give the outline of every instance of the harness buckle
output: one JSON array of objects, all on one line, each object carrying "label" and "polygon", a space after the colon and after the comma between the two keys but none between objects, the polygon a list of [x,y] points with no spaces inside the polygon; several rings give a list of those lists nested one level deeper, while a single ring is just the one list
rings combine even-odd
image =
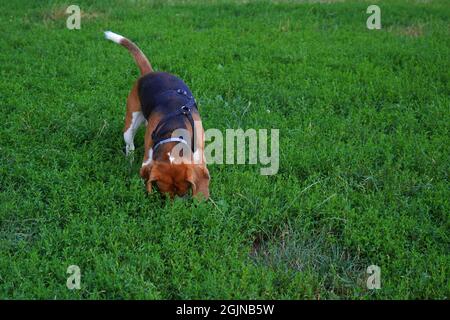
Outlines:
[{"label": "harness buckle", "polygon": [[187,96],[187,91],[186,91],[182,89],[178,89],[175,91],[179,94]]},{"label": "harness buckle", "polygon": [[191,112],[191,109],[185,105],[184,104],[181,108],[181,112],[185,115],[186,115]]}]

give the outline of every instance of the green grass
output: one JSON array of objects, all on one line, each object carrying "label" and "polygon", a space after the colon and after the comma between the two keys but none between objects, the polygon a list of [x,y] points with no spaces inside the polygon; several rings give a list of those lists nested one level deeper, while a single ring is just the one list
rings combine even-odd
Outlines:
[{"label": "green grass", "polygon": [[[401,299],[449,297],[449,197],[449,132],[450,8],[445,1],[376,1],[382,12],[382,30],[369,31],[366,27],[368,2],[350,1],[331,3],[297,2],[237,2],[139,1],[116,0],[112,5],[110,1],[76,1],[85,13],[80,30],[66,30],[64,8],[71,3],[15,1],[3,2],[0,14],[0,102],[1,110],[0,143],[0,298],[91,299],[258,298],[273,299]],[[280,170],[276,176],[260,176],[258,165],[210,165],[212,202],[162,201],[154,194],[147,196],[138,172],[143,152],[143,129],[138,133],[135,163],[131,163],[122,155],[122,131],[126,97],[139,72],[125,49],[103,39],[103,30],[111,30],[131,38],[143,49],[156,69],[172,72],[186,81],[198,99],[205,128],[280,128]],[[381,267],[381,290],[366,290],[366,268],[373,263]],[[72,264],[81,266],[81,290],[66,289],[67,267]]]}]

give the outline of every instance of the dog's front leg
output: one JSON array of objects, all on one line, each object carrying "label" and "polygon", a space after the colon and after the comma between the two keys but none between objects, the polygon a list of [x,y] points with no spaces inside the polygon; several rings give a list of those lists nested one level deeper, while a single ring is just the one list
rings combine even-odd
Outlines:
[{"label": "dog's front leg", "polygon": [[131,116],[131,119],[129,127],[124,130],[124,135],[123,133],[125,144],[125,153],[127,156],[135,150],[134,142],[134,138],[137,131],[140,126],[145,120],[144,116],[143,116],[142,112],[138,111],[139,112],[133,112]]},{"label": "dog's front leg", "polygon": [[134,142],[134,138],[137,131],[140,126],[145,120],[145,118],[141,111],[141,107],[137,89],[137,81],[131,90],[127,100],[126,114],[125,121],[124,131],[123,135],[125,143],[125,153],[127,156],[135,150]]}]

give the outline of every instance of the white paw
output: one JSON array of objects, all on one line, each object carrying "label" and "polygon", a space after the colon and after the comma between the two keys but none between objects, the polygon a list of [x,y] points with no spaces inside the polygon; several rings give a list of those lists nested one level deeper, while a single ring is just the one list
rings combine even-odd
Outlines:
[{"label": "white paw", "polygon": [[125,155],[128,156],[132,154],[133,154],[133,153],[135,149],[134,145],[126,145],[125,148]]}]

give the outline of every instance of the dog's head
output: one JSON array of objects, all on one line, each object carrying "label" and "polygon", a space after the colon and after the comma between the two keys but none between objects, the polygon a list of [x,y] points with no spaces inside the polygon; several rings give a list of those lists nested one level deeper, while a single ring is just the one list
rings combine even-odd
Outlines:
[{"label": "dog's head", "polygon": [[152,191],[152,187],[155,185],[161,194],[166,194],[173,198],[176,196],[185,196],[192,187],[192,197],[202,197],[205,199],[209,199],[209,182],[210,178],[208,170],[205,165],[195,164],[184,164],[186,163],[174,164],[165,162],[155,161],[150,164],[142,167],[140,173],[141,177],[145,180],[146,188],[149,193]]}]

